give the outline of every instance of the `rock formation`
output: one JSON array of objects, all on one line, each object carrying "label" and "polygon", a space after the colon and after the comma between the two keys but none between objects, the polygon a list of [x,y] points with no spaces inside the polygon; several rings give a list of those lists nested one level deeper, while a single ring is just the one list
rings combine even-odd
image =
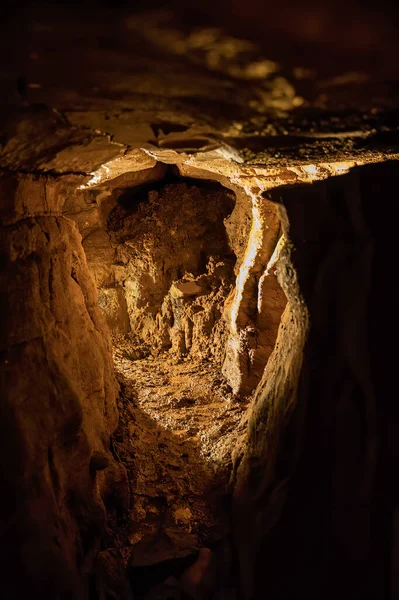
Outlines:
[{"label": "rock formation", "polygon": [[19,571],[17,578],[4,573],[3,590],[7,597],[21,597],[28,593],[58,597],[69,595],[78,598],[87,596],[88,577],[94,556],[99,549],[101,531],[105,520],[107,495],[115,492],[108,488],[108,477],[123,478],[123,471],[110,454],[110,437],[118,423],[116,404],[117,385],[114,376],[108,335],[96,299],[96,294],[76,226],[64,218],[38,216],[23,219],[3,229],[1,241],[2,263],[2,304],[7,316],[1,335],[2,356],[1,459],[3,541],[9,560]]},{"label": "rock formation", "polygon": [[1,542],[6,551],[1,588],[3,598],[140,599],[237,600],[285,599],[297,594],[312,598],[395,598],[399,592],[396,469],[398,452],[394,354],[387,349],[395,336],[394,260],[396,248],[394,198],[398,167],[396,72],[378,71],[364,59],[357,73],[338,61],[330,73],[319,34],[311,39],[321,54],[299,65],[280,48],[270,59],[261,43],[215,27],[180,22],[165,10],[95,19],[92,13],[70,20],[38,10],[22,27],[11,19],[1,42],[4,54],[15,31],[21,43],[0,74],[3,87],[0,166],[1,392],[0,418]]}]

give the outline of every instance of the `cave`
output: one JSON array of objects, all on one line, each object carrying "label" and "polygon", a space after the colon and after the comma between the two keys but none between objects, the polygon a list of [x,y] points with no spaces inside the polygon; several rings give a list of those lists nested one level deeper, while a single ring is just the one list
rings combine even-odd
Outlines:
[{"label": "cave", "polygon": [[265,201],[256,204],[242,189],[236,194],[219,183],[204,179],[180,177],[171,169],[164,168],[162,179],[130,188],[95,189],[93,196],[97,221],[87,217],[93,210],[66,214],[76,221],[82,232],[85,254],[99,292],[98,302],[111,332],[118,356],[133,359],[169,354],[177,364],[183,360],[212,361],[234,397],[248,397],[260,380],[274,345],[286,298],[276,278],[276,250],[281,243],[282,231],[278,211]]},{"label": "cave", "polygon": [[[120,424],[113,437],[113,451],[126,469],[130,495],[129,522],[121,524],[115,509],[111,544],[123,540],[132,550],[125,565],[137,597],[179,593],[178,575],[184,583],[184,573],[204,550],[221,557],[230,551],[227,499],[232,460],[237,435],[242,435],[245,416],[274,347],[280,322],[287,300],[277,278],[277,256],[283,234],[278,210],[260,196],[255,201],[243,190],[232,191],[215,181],[180,176],[177,168],[160,164],[154,167],[157,179],[131,187],[96,184],[90,191],[94,206],[88,211],[66,214],[76,221],[82,232],[82,245],[98,290],[98,303],[110,330],[116,375],[121,391],[118,404]],[[223,584],[231,593],[234,588],[229,561],[225,558]],[[99,215],[97,220],[88,218],[93,209]]]},{"label": "cave", "polygon": [[[311,599],[394,600],[399,595],[398,442],[399,418],[396,397],[396,189],[399,171],[398,11],[392,8],[379,18],[373,0],[359,13],[352,0],[321,5],[311,0],[282,7],[226,0],[189,7],[177,0],[166,7],[153,0],[148,5],[89,1],[80,7],[23,2],[6,12],[0,44],[8,62],[1,71],[0,168],[0,483],[0,538],[4,551],[0,596],[6,600],[33,597],[54,600],[283,600],[299,594]],[[341,23],[344,13],[351,27]]]}]

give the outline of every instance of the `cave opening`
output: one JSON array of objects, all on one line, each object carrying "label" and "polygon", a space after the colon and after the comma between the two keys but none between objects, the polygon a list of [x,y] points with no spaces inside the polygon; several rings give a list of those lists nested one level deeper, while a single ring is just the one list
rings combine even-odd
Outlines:
[{"label": "cave opening", "polygon": [[[109,546],[123,546],[127,555],[122,560],[138,597],[146,597],[159,583],[162,594],[173,593],[173,580],[192,566],[216,560],[222,564],[219,574],[224,580],[221,587],[234,588],[230,535],[229,482],[232,470],[232,455],[238,439],[245,436],[247,411],[275,344],[278,329],[287,299],[277,280],[276,261],[282,238],[280,218],[276,206],[260,196],[255,199],[242,190],[230,190],[216,181],[181,176],[173,167],[163,170],[162,178],[129,187],[116,187],[97,193],[96,201],[103,211],[103,228],[84,237],[83,246],[98,289],[98,301],[111,333],[115,369],[120,388],[118,404],[120,425],[113,437],[112,448],[116,457],[126,468],[130,494],[128,520],[109,498],[107,509],[111,517]],[[172,577],[171,591],[164,582]]]}]

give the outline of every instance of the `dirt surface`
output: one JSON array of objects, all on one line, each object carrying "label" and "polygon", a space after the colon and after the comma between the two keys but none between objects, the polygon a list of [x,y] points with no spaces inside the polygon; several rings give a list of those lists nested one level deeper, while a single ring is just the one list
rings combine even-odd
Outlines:
[{"label": "dirt surface", "polygon": [[157,357],[149,355],[145,356],[145,349],[141,350],[143,358],[136,358],[140,352],[129,348],[129,335],[119,337],[118,345],[114,348],[114,357],[117,370],[129,385],[133,387],[135,396],[140,408],[162,427],[180,438],[198,446],[201,455],[218,470],[228,459],[236,429],[249,400],[239,401],[233,398],[232,390],[221,374],[218,365],[208,360],[197,361],[190,358],[180,359],[167,352]]},{"label": "dirt surface", "polygon": [[[265,200],[258,212],[258,227],[265,226],[259,236],[260,258],[240,281],[246,281],[241,294],[234,289],[247,249],[247,241],[252,222],[246,197],[237,197],[220,185],[207,182],[170,181],[118,192],[118,204],[108,214],[106,231],[89,235],[84,242],[99,288],[99,302],[112,332],[115,367],[121,387],[119,402],[120,426],[113,439],[114,454],[126,468],[130,491],[128,514],[115,510],[114,521],[109,523],[110,537],[107,550],[118,550],[133,590],[138,597],[149,600],[156,584],[161,585],[201,552],[209,549],[213,563],[221,546],[229,554],[232,457],[246,432],[246,409],[250,401],[249,391],[239,393],[229,385],[229,377],[241,363],[226,342],[232,331],[241,331],[231,324],[232,305],[238,293],[243,311],[237,310],[240,328],[247,328],[253,311],[264,332],[272,331],[267,340],[257,336],[255,347],[265,352],[268,341],[274,343],[273,327],[278,328],[281,309],[276,293],[284,295],[274,280],[265,286],[260,282],[259,305],[254,312],[252,300],[260,273],[264,273],[277,241],[280,225],[278,217]],[[231,588],[232,560],[221,559],[224,566],[217,570]],[[110,306],[117,293],[123,296],[117,320]],[[242,354],[246,348],[243,336],[237,333],[237,352]],[[264,367],[259,352],[254,354],[261,373]],[[230,352],[229,368],[222,368]],[[243,371],[250,372],[249,364],[244,361]],[[113,256],[107,267],[107,258],[111,251]]]},{"label": "dirt surface", "polygon": [[244,427],[243,417],[248,401],[237,401],[220,374],[220,368],[209,360],[196,361],[189,358],[182,359],[169,352],[153,357],[144,346],[138,347],[132,334],[124,335],[113,333],[114,359],[121,390],[119,403],[120,425],[113,441],[114,452],[126,467],[130,486],[131,500],[128,516],[109,526],[114,530],[109,545],[119,549],[125,566],[133,572],[133,581],[137,570],[159,565],[171,560],[177,561],[193,554],[203,547],[210,547],[229,536],[228,483],[231,467],[231,454]]}]

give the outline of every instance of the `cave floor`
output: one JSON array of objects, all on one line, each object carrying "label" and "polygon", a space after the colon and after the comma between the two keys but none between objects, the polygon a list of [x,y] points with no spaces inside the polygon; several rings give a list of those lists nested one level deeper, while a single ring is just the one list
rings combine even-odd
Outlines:
[{"label": "cave floor", "polygon": [[127,336],[114,336],[114,361],[121,388],[119,403],[120,424],[113,441],[114,450],[127,470],[130,488],[130,505],[129,516],[114,526],[111,546],[119,549],[125,565],[136,571],[143,567],[155,566],[172,559],[177,560],[194,553],[203,547],[214,548],[229,536],[228,483],[231,470],[231,456],[238,438],[244,432],[246,408],[249,400],[236,401],[220,373],[220,367],[207,360],[179,359],[167,352],[155,357],[139,350]]},{"label": "cave floor", "polygon": [[231,391],[220,372],[220,368],[209,360],[196,360],[189,357],[178,359],[166,352],[157,357],[149,356],[133,359],[129,357],[128,343],[119,342],[113,354],[117,372],[133,387],[135,400],[140,408],[164,429],[168,430],[184,442],[189,442],[197,447],[202,457],[214,464],[216,468],[228,459],[227,455],[231,452],[235,433],[247,405],[246,401],[235,401]]}]

